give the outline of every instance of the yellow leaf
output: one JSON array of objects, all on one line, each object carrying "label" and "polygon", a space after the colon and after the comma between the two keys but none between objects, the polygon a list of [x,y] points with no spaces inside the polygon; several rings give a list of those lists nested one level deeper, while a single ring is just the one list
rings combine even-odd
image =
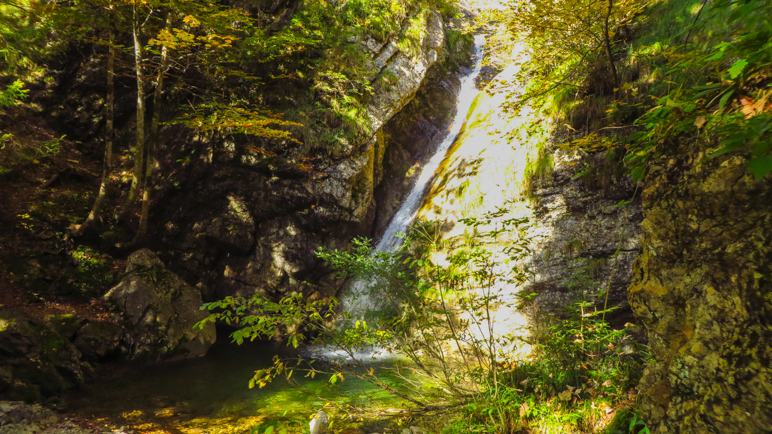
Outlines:
[{"label": "yellow leaf", "polygon": [[187,23],[191,27],[196,27],[200,26],[200,21],[198,20],[194,17],[190,15],[188,15],[183,18],[183,22]]},{"label": "yellow leaf", "polygon": [[529,409],[529,405],[526,403],[524,403],[520,406],[519,410],[519,414],[522,419],[526,414]]},{"label": "yellow leaf", "polygon": [[703,127],[707,121],[705,117],[704,116],[700,116],[695,120],[694,125],[699,129]]}]

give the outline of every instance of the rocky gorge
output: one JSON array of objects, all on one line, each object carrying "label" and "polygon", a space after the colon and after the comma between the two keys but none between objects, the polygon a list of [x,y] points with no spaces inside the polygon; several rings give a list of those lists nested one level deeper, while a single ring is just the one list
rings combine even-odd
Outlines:
[{"label": "rocky gorge", "polygon": [[[765,432],[772,423],[770,326],[772,259],[769,251],[772,185],[769,176],[749,171],[750,151],[716,152],[719,142],[708,136],[708,117],[734,109],[744,121],[766,117],[772,106],[746,83],[766,83],[766,77],[750,78],[703,117],[683,122],[678,136],[667,136],[642,151],[617,130],[644,132],[654,129],[632,118],[660,107],[676,107],[672,99],[650,108],[639,100],[665,98],[653,91],[666,81],[658,61],[647,58],[651,46],[635,44],[655,32],[645,20],[615,32],[616,61],[628,83],[613,87],[605,58],[599,55],[574,91],[549,98],[550,114],[535,105],[512,110],[512,101],[528,93],[529,48],[491,49],[506,59],[489,69],[460,134],[433,177],[415,221],[439,247],[430,260],[442,265],[482,234],[494,234],[490,246],[498,272],[517,274],[500,287],[485,333],[548,340],[538,333],[580,311],[580,321],[598,316],[626,336],[608,352],[646,365],[636,377],[618,372],[613,380],[637,385],[592,408],[608,419],[572,432],[601,432],[617,415],[637,433],[636,419],[653,432]],[[5,249],[0,287],[0,399],[0,427],[0,433],[82,433],[102,430],[29,403],[38,402],[54,410],[68,411],[62,395],[92,381],[95,368],[103,375],[114,366],[162,366],[163,375],[206,376],[187,364],[223,344],[233,325],[193,327],[207,316],[200,305],[229,297],[262,295],[274,301],[297,293],[309,303],[339,296],[348,283],[317,255],[320,248],[350,253],[355,236],[378,240],[451,121],[461,76],[471,65],[472,12],[435,7],[407,9],[388,37],[347,31],[345,47],[355,52],[368,84],[356,116],[357,130],[328,114],[324,128],[291,130],[299,136],[327,128],[337,132],[335,146],[316,156],[304,143],[281,142],[283,161],[255,139],[163,124],[158,165],[165,174],[153,185],[148,239],[140,245],[127,242],[117,219],[79,238],[65,229],[76,217],[40,222],[18,203],[44,202],[45,192],[71,185],[94,190],[94,168],[73,169],[74,162],[90,159],[88,152],[33,157],[18,180],[0,172],[0,182],[8,182],[0,198]],[[591,394],[611,388],[612,380],[556,390],[560,370],[534,390],[532,377],[520,378],[517,369],[530,360],[527,346],[512,345],[499,352],[491,363],[516,379],[521,396],[552,393],[545,406],[570,407]],[[75,138],[93,137],[100,102],[84,103],[89,88],[77,87],[47,112]],[[198,432],[197,411],[184,398],[161,395],[143,409],[145,418],[181,418]],[[277,2],[271,6],[270,31],[288,25],[300,2]],[[84,274],[108,276],[73,303],[60,293],[77,285]],[[507,409],[512,419],[537,424],[538,398]],[[94,58],[59,70],[59,75],[90,77],[104,67]],[[245,419],[253,431],[264,426],[239,402],[217,426]],[[128,186],[129,133],[115,135],[123,150],[117,185]],[[352,408],[375,392],[348,379]],[[122,406],[120,417],[141,433],[143,420]],[[630,155],[646,155],[645,171],[627,167]],[[137,120],[124,108],[117,121],[127,131]],[[242,373],[222,356],[213,368]],[[7,130],[20,115],[2,115],[0,128]],[[579,333],[566,338],[584,348],[584,321]],[[281,398],[260,398],[250,405],[270,407]],[[392,429],[377,422],[353,433]],[[667,13],[676,2],[664,2],[650,10]],[[273,342],[284,342],[294,331],[281,329]],[[62,192],[63,201],[76,203],[78,219],[86,208]],[[82,275],[56,274],[75,263]],[[288,89],[287,108],[303,105]],[[512,432],[534,428],[507,420]],[[66,114],[72,104],[82,104],[79,117]],[[125,85],[118,100],[134,97]],[[495,20],[480,27],[495,34]],[[332,90],[319,88],[313,90],[314,99]],[[37,242],[41,252],[22,249]],[[74,138],[62,147],[84,145]],[[329,392],[315,383],[317,396]],[[39,193],[19,193],[24,185]],[[218,377],[201,387],[216,387]],[[112,394],[99,390],[94,400]]]},{"label": "rocky gorge", "polygon": [[[83,383],[91,370],[90,364],[119,359],[152,362],[202,356],[215,340],[213,325],[197,332],[192,326],[206,315],[198,309],[202,302],[237,295],[248,296],[257,292],[275,295],[300,291],[310,298],[334,295],[341,284],[313,253],[321,246],[345,247],[354,235],[373,235],[376,215],[388,219],[385,212],[376,211],[400,203],[400,193],[411,185],[400,174],[427,156],[426,148],[448,122],[458,81],[453,71],[469,61],[470,41],[460,37],[448,42],[445,30],[459,34],[465,20],[446,20],[432,10],[417,21],[406,17],[397,40],[353,40],[349,43],[368,53],[374,92],[366,107],[371,137],[318,166],[314,175],[266,171],[265,165],[231,143],[203,143],[209,149],[197,152],[202,157],[189,165],[182,179],[160,186],[155,212],[165,223],[154,229],[153,251],[144,248],[129,254],[122,280],[103,297],[114,316],[100,321],[69,314],[53,320],[52,325],[14,311],[3,331],[5,379],[3,397],[36,401]],[[410,49],[399,48],[396,43],[409,31],[421,36]],[[34,365],[27,363],[27,356],[41,352]],[[376,188],[389,192],[376,202]],[[401,183],[384,187],[384,177]],[[191,214],[193,208],[204,212]],[[402,140],[405,134],[414,140]]]}]

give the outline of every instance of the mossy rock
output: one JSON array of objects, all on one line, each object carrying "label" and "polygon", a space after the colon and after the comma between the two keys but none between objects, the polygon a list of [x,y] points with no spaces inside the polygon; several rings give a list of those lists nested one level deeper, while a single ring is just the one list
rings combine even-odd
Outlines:
[{"label": "mossy rock", "polygon": [[83,317],[71,314],[64,314],[62,315],[56,315],[48,319],[49,322],[56,332],[68,339],[73,339],[76,334],[86,321]]},{"label": "mossy rock", "polygon": [[81,362],[81,354],[65,336],[50,325],[34,319],[21,312],[9,309],[0,309],[0,384],[0,397],[33,401],[54,395],[83,383],[85,377],[90,371],[90,365]]}]

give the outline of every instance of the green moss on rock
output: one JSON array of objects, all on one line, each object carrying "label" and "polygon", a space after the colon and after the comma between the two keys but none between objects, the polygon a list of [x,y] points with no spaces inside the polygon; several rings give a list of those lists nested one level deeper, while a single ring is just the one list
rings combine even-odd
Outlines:
[{"label": "green moss on rock", "polygon": [[698,165],[699,149],[669,149],[649,174],[643,196],[645,219],[643,223],[645,250],[636,262],[633,281],[628,293],[630,304],[647,325],[653,359],[640,382],[641,408],[653,432],[693,433],[712,432],[767,432],[772,424],[772,335],[772,237],[772,183],[769,179],[758,181],[746,172],[742,158],[734,157]]}]

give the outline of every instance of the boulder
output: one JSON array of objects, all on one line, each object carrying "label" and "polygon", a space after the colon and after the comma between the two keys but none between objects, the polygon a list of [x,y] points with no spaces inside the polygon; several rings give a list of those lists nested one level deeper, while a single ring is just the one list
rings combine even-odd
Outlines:
[{"label": "boulder", "polygon": [[0,309],[0,396],[30,402],[54,395],[83,383],[85,377],[90,371],[90,366],[86,363],[81,362],[81,354],[65,337],[58,333],[49,325],[33,318],[18,310]]},{"label": "boulder", "polygon": [[327,434],[330,432],[328,428],[329,418],[323,410],[320,410],[313,418],[309,423],[310,434]]},{"label": "boulder", "polygon": [[206,317],[206,313],[200,310],[202,303],[201,293],[173,272],[169,271],[155,253],[147,249],[142,249],[130,254],[127,264],[127,273],[123,280],[105,295],[105,299],[123,314],[128,331],[125,339],[129,359],[155,361],[203,356],[216,339],[214,325],[210,324],[202,329],[193,329],[195,324]]},{"label": "boulder", "polygon": [[113,322],[107,321],[93,321],[87,323],[78,330],[73,343],[83,355],[87,359],[93,361],[101,361],[108,357],[117,353],[122,339],[124,335],[124,329],[119,325]]}]

